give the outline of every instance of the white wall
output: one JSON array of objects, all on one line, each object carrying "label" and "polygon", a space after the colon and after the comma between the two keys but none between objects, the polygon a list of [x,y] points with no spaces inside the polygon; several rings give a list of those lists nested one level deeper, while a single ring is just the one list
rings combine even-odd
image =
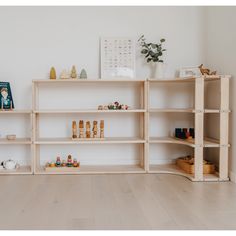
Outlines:
[{"label": "white wall", "polygon": [[235,46],[236,38],[235,24],[236,20],[236,7],[207,7],[207,15],[206,27],[207,31],[206,52],[206,57],[208,66],[222,74],[229,74],[233,76],[231,80],[230,89],[230,106],[232,111],[231,115],[230,124],[230,141],[231,145],[230,152],[230,164],[231,178],[236,182],[236,165],[235,156],[236,148],[235,150],[236,143],[235,136],[236,132],[236,128],[235,124],[236,122],[236,118],[235,114],[236,108],[235,96],[236,86],[235,80],[236,74],[235,58],[236,52]]},{"label": "white wall", "polygon": [[[51,66],[55,66],[58,74],[64,68],[69,69],[74,63],[78,69],[84,68],[87,70],[89,78],[99,78],[99,38],[102,36],[128,36],[138,39],[141,34],[145,34],[146,38],[151,41],[156,41],[163,37],[167,40],[165,45],[168,50],[164,59],[167,64],[167,69],[166,76],[173,77],[179,67],[199,65],[205,60],[203,29],[205,17],[203,8],[199,7],[0,7],[0,28],[1,32],[0,43],[0,81],[10,81],[13,93],[16,108],[31,108],[31,80],[36,78],[43,79],[48,78],[48,74]],[[137,47],[137,77],[149,77],[149,68],[139,54],[140,49]],[[3,117],[1,120],[1,132],[3,136],[9,132],[9,124]],[[10,154],[6,153],[10,150],[5,148],[0,157],[2,160],[8,155],[15,156],[17,152],[12,149]],[[84,101],[90,103],[97,93],[91,93]],[[129,101],[129,96],[122,96],[123,102]],[[11,122],[11,127],[18,124],[16,119],[15,122]],[[157,131],[159,124],[154,122],[154,126]],[[60,128],[62,124],[58,123],[54,129]],[[158,150],[155,153],[154,159],[158,157]],[[117,157],[121,155],[117,152],[114,152]],[[159,155],[169,156],[163,152]],[[23,135],[17,131],[18,136]],[[64,131],[65,136],[69,131]],[[178,102],[178,96],[174,103]],[[64,126],[70,126],[67,122]],[[111,97],[110,101],[116,100]],[[179,103],[181,108],[181,97]],[[25,123],[21,124],[26,127]]]}]

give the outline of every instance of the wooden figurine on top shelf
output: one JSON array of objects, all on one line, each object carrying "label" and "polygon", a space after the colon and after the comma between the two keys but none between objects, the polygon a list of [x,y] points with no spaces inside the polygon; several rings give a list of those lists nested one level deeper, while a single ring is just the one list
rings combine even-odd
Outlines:
[{"label": "wooden figurine on top shelf", "polygon": [[57,157],[56,160],[56,164],[55,162],[56,167],[60,167],[61,165],[61,161],[60,157]]},{"label": "wooden figurine on top shelf", "polygon": [[50,74],[50,78],[51,80],[55,80],[56,78],[56,71],[54,67],[51,67]]},{"label": "wooden figurine on top shelf", "polygon": [[69,75],[67,71],[65,70],[63,70],[61,74],[60,79],[69,79],[70,76]]},{"label": "wooden figurine on top shelf", "polygon": [[79,122],[79,138],[84,138],[84,122],[85,121],[81,120]]},{"label": "wooden figurine on top shelf", "polygon": [[72,138],[77,138],[77,126],[76,121],[72,121]]},{"label": "wooden figurine on top shelf", "polygon": [[80,79],[87,79],[87,74],[85,69],[82,69],[81,73],[80,74]]},{"label": "wooden figurine on top shelf", "polygon": [[87,121],[86,124],[86,138],[91,138],[91,134],[90,130],[91,126],[90,125],[90,121]]},{"label": "wooden figurine on top shelf", "polygon": [[202,63],[199,67],[200,71],[202,75],[216,75],[217,72],[215,71],[210,72],[210,69],[206,68],[203,68],[203,64]]},{"label": "wooden figurine on top shelf", "polygon": [[100,123],[100,138],[104,138],[104,120],[101,120]]},{"label": "wooden figurine on top shelf", "polygon": [[72,79],[76,79],[77,78],[77,74],[75,66],[73,64],[71,72],[71,77]]},{"label": "wooden figurine on top shelf", "polygon": [[80,163],[76,160],[78,159],[74,159],[73,162],[73,167],[79,167]]},{"label": "wooden figurine on top shelf", "polygon": [[97,135],[98,133],[97,121],[93,121],[93,130],[92,128],[93,134],[93,138],[97,138],[99,136]]}]

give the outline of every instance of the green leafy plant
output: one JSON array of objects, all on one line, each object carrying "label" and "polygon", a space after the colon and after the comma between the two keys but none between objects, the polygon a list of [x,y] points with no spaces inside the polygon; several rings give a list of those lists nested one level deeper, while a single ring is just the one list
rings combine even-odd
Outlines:
[{"label": "green leafy plant", "polygon": [[154,43],[147,43],[145,38],[143,34],[139,39],[140,44],[141,48],[142,48],[141,53],[144,54],[146,59],[148,63],[152,61],[155,62],[163,62],[163,60],[161,58],[163,54],[164,51],[166,51],[166,49],[164,49],[163,50],[162,45],[165,41],[165,39],[164,38],[160,39],[160,42],[156,44]]}]

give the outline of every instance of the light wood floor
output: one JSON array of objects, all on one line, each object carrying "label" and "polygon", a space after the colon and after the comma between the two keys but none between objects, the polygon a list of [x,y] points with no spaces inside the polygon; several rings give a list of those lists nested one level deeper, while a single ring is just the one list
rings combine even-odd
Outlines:
[{"label": "light wood floor", "polygon": [[0,176],[0,229],[236,229],[236,185],[230,182],[220,183],[193,183],[183,177],[163,174],[132,174],[128,175],[100,175],[66,176]]}]

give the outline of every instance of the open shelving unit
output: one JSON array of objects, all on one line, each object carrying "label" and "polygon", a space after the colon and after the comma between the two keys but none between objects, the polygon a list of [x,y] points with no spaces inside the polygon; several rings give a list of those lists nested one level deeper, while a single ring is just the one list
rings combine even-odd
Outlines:
[{"label": "open shelving unit", "polygon": [[[121,79],[109,80],[95,79],[81,80],[70,79],[68,80],[57,80],[53,81],[49,80],[34,80],[32,85],[33,89],[33,121],[34,127],[33,144],[35,164],[34,169],[34,174],[87,174],[110,173],[146,173],[145,152],[147,146],[145,129],[144,129],[146,122],[146,115],[147,93],[146,95],[147,80],[140,79],[133,80]],[[71,86],[82,86],[86,89],[94,85],[99,91],[99,85],[106,86],[112,86],[115,90],[117,85],[127,87],[137,87],[136,91],[139,101],[136,105],[127,110],[97,110],[98,103],[96,107],[85,109],[87,108],[82,107],[78,109],[79,105],[75,108],[65,109],[52,108],[48,109],[40,108],[40,92],[45,84],[59,85],[64,84]],[[83,116],[103,116],[106,125],[106,118],[113,116],[119,116],[121,119],[128,115],[134,116],[138,120],[139,126],[138,136],[130,137],[121,137],[123,136],[113,137],[105,136],[105,139],[98,139],[94,140],[90,139],[72,140],[71,137],[41,137],[40,130],[40,118],[45,115],[48,117],[55,117],[56,120],[60,116],[66,115],[74,117],[78,120]],[[55,168],[45,169],[43,164],[41,162],[40,148],[44,146],[58,146],[56,145],[80,147],[84,145],[104,145],[104,149],[108,145],[110,146],[117,145],[121,148],[125,145],[132,145],[138,148],[139,158],[139,162],[128,165],[104,164],[81,164],[80,168],[76,169],[68,168]]]},{"label": "open shelving unit", "polygon": [[[32,138],[30,137],[25,137],[23,138],[19,137],[21,138],[17,138],[14,140],[9,140],[6,138],[0,138],[0,148],[7,146],[12,148],[14,146],[25,146],[25,145],[30,147],[31,157],[30,155],[30,160],[28,164],[29,165],[22,165],[18,168],[14,170],[10,170],[2,169],[0,171],[0,175],[19,174],[33,174],[33,170],[32,168],[33,164],[32,147],[33,149]],[[33,129],[32,124],[32,111],[30,110],[0,110],[0,116],[10,116],[10,117],[19,115],[25,117],[30,117],[30,121],[29,126],[30,124],[30,130],[32,130]]]},{"label": "open shelving unit", "polygon": [[[180,79],[182,78],[160,80],[152,79],[91,79],[81,80],[77,79],[59,80],[32,80],[32,110],[24,110],[0,111],[0,115],[7,114],[29,115],[31,119],[32,133],[30,138],[18,138],[12,142],[1,137],[0,145],[30,145],[32,157],[30,166],[24,166],[14,171],[0,171],[0,174],[96,174],[129,173],[165,173],[184,176],[193,181],[228,181],[228,150],[229,146],[228,139],[229,99],[229,82],[230,76],[203,76],[198,78]],[[96,148],[112,153],[114,149],[133,148],[137,151],[133,152],[138,156],[132,163],[125,164],[115,163],[104,164],[106,160],[99,157],[96,163],[81,162],[80,168],[76,169],[57,168],[45,169],[43,160],[47,159],[40,149],[50,148],[52,154],[51,159],[55,159],[58,148],[69,150],[70,147],[96,152]],[[105,121],[105,130],[112,127],[106,126],[106,119],[111,119],[110,125],[118,121],[116,130],[118,135],[110,133],[100,140],[78,140],[72,140],[68,131],[72,127],[68,124],[73,120],[86,119],[94,119],[98,120],[102,117]],[[94,104],[87,107],[81,103],[73,107],[54,106],[52,102],[47,102],[53,107],[42,107],[40,101],[41,92],[45,89],[49,91],[65,86],[70,91],[76,92],[77,85],[82,91],[82,98],[87,91],[89,95],[98,90],[98,95],[89,101]],[[195,127],[195,140],[184,140],[173,137],[175,123],[168,128],[170,132],[163,135],[162,131],[153,131],[153,121],[167,122],[168,118],[170,123],[177,120],[179,125],[185,118],[189,127]],[[126,94],[137,97],[132,107],[127,110],[96,110],[97,106],[106,101],[100,99],[99,95],[103,95],[108,91],[108,96],[111,102],[115,97],[124,95],[116,92],[117,87],[124,90]],[[173,94],[168,90],[168,86],[180,86],[180,96],[189,86],[188,97],[182,96],[181,101],[191,101],[184,107],[179,107],[175,100],[174,105],[170,105],[165,99],[161,99],[158,104],[165,104],[159,107],[152,104],[151,100],[156,100],[154,86],[161,94],[163,88],[168,91],[166,97],[176,100]],[[172,161],[182,155],[179,153],[186,152],[195,156],[195,174],[187,174]],[[218,150],[217,172],[215,174],[203,175],[203,161],[209,150]],[[206,84],[218,82],[220,86],[219,104],[211,107],[206,101]],[[61,118],[66,119],[67,125],[66,137],[62,135],[55,135],[47,136],[41,129],[43,125],[50,130]],[[207,127],[205,120],[207,116],[219,117],[219,123],[216,127],[219,131],[219,138],[204,132]],[[134,125],[136,131],[131,136],[122,131],[122,126],[126,127]],[[126,116],[133,121],[127,124]],[[157,160],[153,163],[152,156],[156,156]],[[155,153],[154,149],[163,151]],[[126,160],[125,154],[121,159]],[[165,159],[169,154],[170,158]],[[160,122],[160,126],[165,125]],[[159,126],[156,122],[155,127]]]}]

